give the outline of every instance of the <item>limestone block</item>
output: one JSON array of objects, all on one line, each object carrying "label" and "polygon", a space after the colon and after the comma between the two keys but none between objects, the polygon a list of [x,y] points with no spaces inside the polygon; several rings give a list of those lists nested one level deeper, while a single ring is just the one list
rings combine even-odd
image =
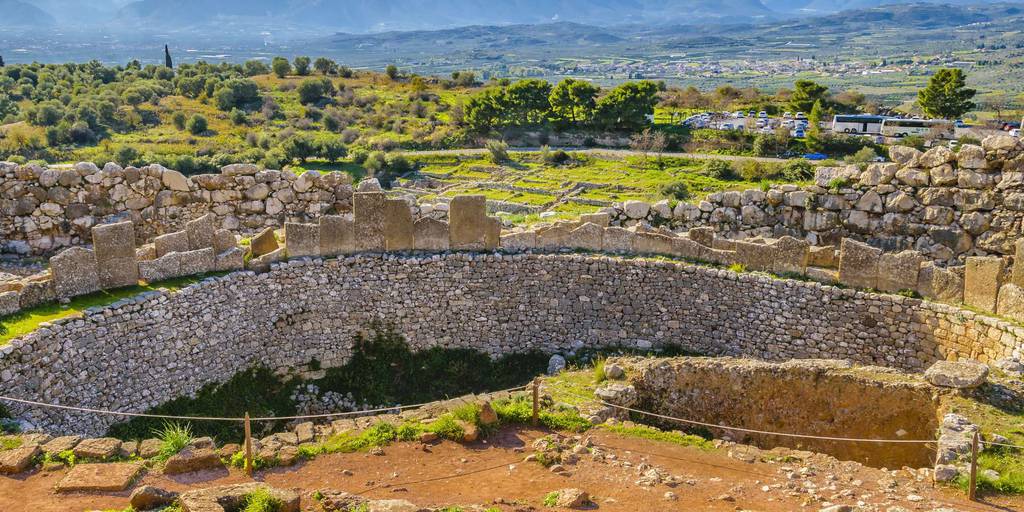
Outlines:
[{"label": "limestone block", "polygon": [[554,251],[566,247],[569,234],[576,227],[574,223],[570,223],[566,222],[544,227],[537,229],[537,247],[543,249]]},{"label": "limestone block", "polygon": [[742,241],[736,241],[735,245],[736,261],[748,270],[755,271],[767,271],[772,269],[777,255],[775,248],[766,244],[761,244]]},{"label": "limestone block", "polygon": [[604,228],[592,223],[587,222],[569,232],[565,241],[565,247],[572,248],[577,248],[592,251],[601,251],[603,247],[603,242]]},{"label": "limestone block", "polygon": [[274,251],[252,259],[249,262],[247,268],[259,272],[264,272],[270,269],[270,263],[278,262],[285,259],[286,248],[282,247]]},{"label": "limestone block", "polygon": [[672,254],[673,248],[672,241],[672,237],[655,233],[637,232],[633,242],[633,247],[634,251],[640,254],[663,254],[667,255]]},{"label": "limestone block", "polygon": [[25,309],[56,300],[56,292],[51,279],[26,282],[18,293],[19,305],[19,309]]},{"label": "limestone block", "polygon": [[879,259],[882,251],[866,244],[849,239],[843,239],[840,246],[839,279],[842,284],[852,287],[873,289],[877,288]]},{"label": "limestone block", "polygon": [[189,180],[183,175],[177,171],[165,169],[162,174],[161,179],[163,186],[174,191],[189,192]]},{"label": "limestone block", "polygon": [[180,276],[180,253],[171,252],[153,260],[142,261],[138,262],[140,278],[148,283],[153,283]]},{"label": "limestone block", "polygon": [[216,255],[212,247],[202,249],[193,251],[189,251],[177,254],[179,261],[179,275],[183,276],[187,276],[203,274],[211,272],[215,269],[216,261]]},{"label": "limestone block", "polygon": [[690,239],[707,247],[712,247],[715,236],[715,232],[713,228],[709,227],[700,227],[698,228],[693,228],[688,231],[688,235]]},{"label": "limestone block", "polygon": [[131,257],[98,261],[98,271],[100,286],[103,289],[109,289],[137,285],[139,280],[138,264],[135,258],[134,251]]},{"label": "limestone block", "polygon": [[328,215],[319,217],[319,231],[320,255],[326,257],[332,257],[351,253],[355,251],[356,244],[354,236],[354,222],[349,216]]},{"label": "limestone block", "polygon": [[926,262],[921,265],[918,280],[917,290],[920,295],[930,300],[955,304],[963,303],[964,294],[964,277],[957,271],[936,266],[933,262]]},{"label": "limestone block", "polygon": [[499,246],[502,227],[502,223],[498,218],[492,217],[487,217],[487,223],[485,227],[484,248],[489,251],[496,250]]},{"label": "limestone block", "polygon": [[736,252],[731,250],[713,248],[705,251],[706,260],[719,265],[727,266],[739,263]]},{"label": "limestone block", "polygon": [[862,174],[858,166],[847,166],[845,167],[821,167],[816,170],[815,175],[815,184],[820,187],[825,188],[829,188],[837,181],[853,184],[860,180]]},{"label": "limestone block", "polygon": [[234,234],[230,230],[224,229],[217,229],[214,234],[214,242],[213,247],[216,254],[221,254],[237,246],[237,241]]},{"label": "limestone block", "polygon": [[190,250],[197,250],[209,247],[213,247],[214,241],[214,234],[217,228],[216,215],[211,212],[199,218],[191,221],[186,224],[186,230]]},{"label": "limestone block", "polygon": [[215,259],[214,270],[218,272],[235,271],[244,269],[244,259],[245,251],[239,247],[233,247],[225,251],[217,254]]},{"label": "limestone block", "polygon": [[1024,288],[1024,237],[1015,241],[1015,255],[1011,278],[1011,283],[1023,288]]},{"label": "limestone block", "polygon": [[58,297],[67,298],[87,294],[99,290],[99,279],[97,262],[93,251],[82,247],[73,247],[63,251],[50,259],[50,270],[53,277],[55,292]]},{"label": "limestone block", "polygon": [[[417,220],[413,226],[413,249],[421,251],[429,251],[436,252],[447,251],[449,248],[449,228],[448,223],[440,220],[429,217],[424,217]],[[501,247],[508,248],[505,243],[505,237],[501,237]],[[535,244],[536,238],[535,233],[533,239]]]},{"label": "limestone block", "polygon": [[650,204],[642,201],[634,200],[628,200],[623,203],[623,210],[627,217],[631,219],[642,219],[647,217],[651,209]]},{"label": "limestone block", "polygon": [[96,226],[91,229],[95,256],[98,262],[102,263],[109,260],[135,257],[135,229],[131,221],[117,223]]},{"label": "limestone block", "polygon": [[355,192],[353,196],[353,206],[354,216],[353,231],[356,251],[380,252],[385,250],[385,204],[386,198],[383,192]]},{"label": "limestone block", "polygon": [[999,291],[998,299],[997,314],[1010,318],[1019,322],[1024,321],[1024,288],[1012,283],[1009,283],[1002,286]]},{"label": "limestone block", "polygon": [[825,268],[834,268],[838,265],[836,252],[834,246],[813,246],[809,248],[808,263],[809,266]]},{"label": "limestone block", "polygon": [[926,171],[921,169],[909,167],[905,167],[896,172],[895,176],[897,181],[905,185],[913,187],[927,187],[930,182],[930,174]]},{"label": "limestone block", "polygon": [[892,160],[901,166],[914,166],[918,164],[923,153],[917,149],[906,146],[894,145],[889,147],[889,155]]},{"label": "limestone block", "polygon": [[772,245],[775,251],[775,259],[772,265],[771,270],[776,273],[784,273],[791,272],[800,274],[804,274],[808,264],[810,249],[810,244],[803,240],[799,240],[793,237],[785,236],[778,240]]},{"label": "limestone block", "polygon": [[156,257],[158,258],[172,252],[184,252],[190,250],[188,239],[188,233],[183,231],[161,235],[154,238],[154,242],[156,249]]},{"label": "limestone block", "polygon": [[288,258],[311,257],[316,257],[320,256],[320,228],[318,224],[298,223],[288,222],[285,225],[285,244],[287,252]]},{"label": "limestone block", "polygon": [[935,386],[962,389],[968,389],[978,387],[986,382],[989,372],[988,366],[982,362],[968,360],[960,361],[938,361],[926,370],[924,376],[929,383]]},{"label": "limestone block", "polygon": [[14,313],[20,310],[20,297],[18,291],[8,291],[4,292],[0,292],[0,317],[6,316]]},{"label": "limestone block", "polygon": [[274,232],[274,228],[268,227],[251,239],[250,246],[253,257],[258,257],[275,251],[279,249],[279,246]]},{"label": "limestone block", "polygon": [[414,230],[412,214],[408,202],[401,199],[386,199],[384,203],[385,221],[384,225],[385,247],[386,251],[405,251],[412,250],[414,245]]},{"label": "limestone block", "polygon": [[634,252],[634,244],[636,233],[620,227],[607,227],[603,237],[603,247],[605,252],[620,253],[627,253]]},{"label": "limestone block", "polygon": [[673,237],[671,240],[672,247],[671,254],[675,256],[692,260],[704,260],[706,255],[707,247],[695,241],[685,237]]},{"label": "limestone block", "polygon": [[960,147],[957,153],[957,159],[958,167],[962,169],[982,169],[987,167],[988,163],[986,159],[984,149],[977,145],[965,144]]},{"label": "limestone block", "polygon": [[905,290],[916,290],[918,282],[920,266],[926,259],[917,251],[904,251],[899,253],[884,253],[880,256],[878,266],[878,281],[877,290],[894,293]]},{"label": "limestone block", "polygon": [[607,213],[594,213],[590,214],[584,214],[580,215],[580,222],[585,224],[589,222],[596,225],[600,227],[608,227],[610,223],[610,215]]},{"label": "limestone block", "polygon": [[449,206],[449,225],[450,247],[454,250],[482,250],[485,246],[485,240],[490,223],[486,215],[486,198],[482,195],[468,195],[464,196],[457,196],[452,199]]},{"label": "limestone block", "polygon": [[997,309],[997,299],[999,290],[1001,286],[1004,268],[1004,260],[999,257],[967,257],[965,267],[964,303],[969,306],[977,308],[993,314]]}]

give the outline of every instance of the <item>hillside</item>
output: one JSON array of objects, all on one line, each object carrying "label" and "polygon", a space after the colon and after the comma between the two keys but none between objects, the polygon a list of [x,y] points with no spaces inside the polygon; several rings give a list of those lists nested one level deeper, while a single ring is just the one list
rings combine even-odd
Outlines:
[{"label": "hillside", "polygon": [[0,22],[0,26],[23,26],[52,25],[57,21],[51,15],[28,2],[17,0],[0,0],[0,12],[4,16]]}]

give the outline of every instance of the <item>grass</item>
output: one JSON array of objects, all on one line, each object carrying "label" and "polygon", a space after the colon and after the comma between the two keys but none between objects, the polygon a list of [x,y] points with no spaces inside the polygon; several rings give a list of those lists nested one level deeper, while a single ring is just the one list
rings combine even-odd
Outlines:
[{"label": "grass", "polygon": [[605,368],[606,358],[601,358],[594,361],[593,375],[595,383],[603,383],[606,379]]},{"label": "grass", "polygon": [[[988,449],[980,453],[978,457],[979,471],[977,484],[979,489],[1005,494],[1024,494],[1024,464],[1022,460],[1024,456],[1020,450],[1002,447],[995,449]],[[969,479],[963,475],[958,478],[956,483],[962,490],[966,491],[969,485]],[[984,475],[984,470],[993,470],[999,473],[999,477],[994,479]]]},{"label": "grass", "polygon": [[4,436],[0,438],[0,451],[10,450],[16,448],[20,447],[23,443],[22,437],[17,436]]},{"label": "grass", "polygon": [[[993,434],[998,434],[1008,438],[1009,444],[1024,445],[1024,402],[1020,402],[1018,390],[1014,398],[1006,400],[993,400],[987,391],[994,383],[976,389],[973,396],[960,396],[949,398],[947,404],[947,411],[963,415],[979,426],[983,436],[988,438]],[[1004,447],[992,447],[979,452],[979,488],[1004,494],[1024,494],[1024,453],[1020,450]],[[996,470],[1000,475],[998,479],[991,479],[981,474],[987,469]],[[958,479],[957,484],[966,490],[967,479]]]},{"label": "grass", "polygon": [[73,298],[68,304],[50,303],[37,306],[0,318],[0,345],[5,344],[11,340],[33,332],[43,323],[82,314],[87,309],[111,304],[119,300],[134,296],[144,292],[153,291],[163,288],[171,291],[175,291],[206,278],[210,275],[199,275],[178,278],[154,284],[144,284],[111,290],[105,290]]},{"label": "grass", "polygon": [[547,494],[546,494],[543,500],[543,505],[547,507],[556,507],[560,495],[558,491],[553,491]]},{"label": "grass", "polygon": [[166,422],[162,429],[154,432],[155,436],[162,442],[158,455],[154,458],[158,461],[165,461],[178,453],[192,442],[193,438],[191,426],[187,423],[183,424],[175,422]]},{"label": "grass", "polygon": [[598,427],[609,432],[624,436],[669,443],[681,446],[694,447],[707,451],[714,450],[713,444],[705,438],[696,435],[688,434],[677,431],[665,431],[652,427],[644,425],[632,425],[628,426],[620,424],[613,425],[607,424],[603,424]]},{"label": "grass", "polygon": [[243,507],[240,512],[279,512],[283,507],[284,503],[279,499],[272,495],[268,489],[264,488],[259,488],[244,496],[243,501]]}]

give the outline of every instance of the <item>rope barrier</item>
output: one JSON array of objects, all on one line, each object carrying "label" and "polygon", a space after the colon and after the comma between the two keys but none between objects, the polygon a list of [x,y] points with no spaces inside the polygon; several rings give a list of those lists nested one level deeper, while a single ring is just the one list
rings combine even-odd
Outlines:
[{"label": "rope barrier", "polygon": [[1006,447],[1024,450],[1024,446],[1003,443],[999,443],[990,441],[982,441],[982,444],[992,446],[997,446]]},{"label": "rope barrier", "polygon": [[[243,417],[189,416],[183,416],[115,411],[73,406],[46,403],[10,397],[0,396],[0,401],[4,401],[39,407],[103,415],[159,419],[205,421],[243,422],[247,419]],[[373,413],[417,408],[448,401],[446,400],[437,400],[429,402],[399,406],[395,406],[373,409],[311,415],[256,417],[250,419],[250,421],[271,421],[309,419],[320,419],[338,417],[363,415]],[[486,393],[488,394],[505,393],[526,389],[530,384],[520,386]]]},{"label": "rope barrier", "polygon": [[[938,440],[876,439],[851,438],[777,432],[722,425],[674,417],[614,404],[601,400],[596,400],[601,404],[607,406],[640,414],[678,422],[688,424],[725,430],[785,437],[810,439],[845,442],[867,442],[890,443],[915,443],[919,444],[936,443]],[[567,391],[561,390],[565,393],[586,400],[591,400],[591,398]]]}]

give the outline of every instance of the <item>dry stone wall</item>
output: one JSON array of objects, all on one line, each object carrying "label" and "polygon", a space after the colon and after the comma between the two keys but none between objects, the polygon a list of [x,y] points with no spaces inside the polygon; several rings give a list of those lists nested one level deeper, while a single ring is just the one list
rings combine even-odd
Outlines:
[{"label": "dry stone wall", "polygon": [[[576,255],[490,254],[452,253],[425,255],[366,254],[334,259],[305,259],[273,264],[267,273],[237,272],[203,281],[173,293],[151,292],[51,324],[0,348],[0,394],[45,402],[138,412],[260,364],[283,371],[300,370],[315,359],[328,367],[344,364],[350,356],[354,336],[377,321],[392,322],[415,350],[436,346],[473,348],[493,355],[532,350],[563,352],[577,347],[628,346],[647,348],[671,344],[709,355],[746,356],[778,361],[796,358],[845,358],[861,363],[920,371],[936,360],[965,357],[985,361],[1021,355],[1024,330],[1012,324],[952,307],[898,296],[872,294],[813,283],[665,261]],[[111,418],[11,406],[13,412],[44,428],[62,432],[101,433]]]}]

